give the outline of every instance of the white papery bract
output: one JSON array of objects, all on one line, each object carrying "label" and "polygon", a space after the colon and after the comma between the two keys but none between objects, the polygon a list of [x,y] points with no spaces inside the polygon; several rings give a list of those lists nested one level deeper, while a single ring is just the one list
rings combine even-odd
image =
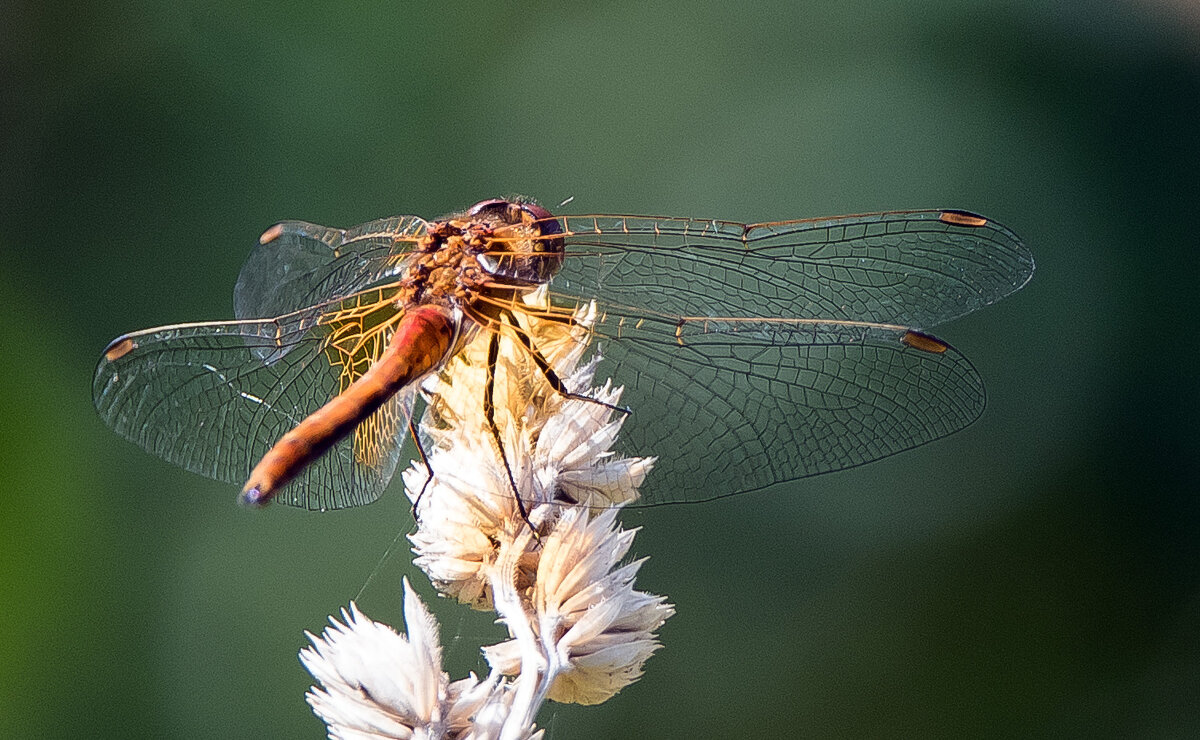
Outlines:
[{"label": "white papery bract", "polygon": [[[392,738],[497,738],[513,694],[496,675],[482,681],[473,676],[452,683],[441,667],[441,653],[436,622],[405,580],[405,615],[407,637],[364,616],[353,603],[319,637],[308,633],[312,645],[300,651],[301,661],[322,686],[312,688],[305,698],[327,725],[329,737],[344,740]],[[540,732],[525,736],[540,737]]]},{"label": "white papery bract", "polygon": [[[584,507],[565,510],[544,542],[533,589],[529,600],[541,649],[550,655],[556,674],[545,695],[554,701],[587,704],[601,703],[640,676],[645,662],[659,646],[654,633],[675,610],[660,597],[633,590],[633,579],[643,560],[618,567],[632,542],[635,531],[621,529],[616,523],[616,509],[607,510],[592,518]],[[509,675],[519,673],[524,646],[515,639],[483,650],[493,669]]]}]

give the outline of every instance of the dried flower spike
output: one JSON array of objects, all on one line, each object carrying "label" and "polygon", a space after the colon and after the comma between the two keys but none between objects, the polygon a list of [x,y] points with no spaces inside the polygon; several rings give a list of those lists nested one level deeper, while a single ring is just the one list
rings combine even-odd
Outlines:
[{"label": "dried flower spike", "polygon": [[[592,384],[597,359],[583,360],[595,307],[584,306],[574,324],[518,319],[565,384],[588,398],[566,398],[549,387],[526,353],[508,341],[496,360],[495,419],[509,468],[505,468],[480,409],[481,389],[487,381],[486,339],[473,342],[424,386],[432,400],[423,423],[424,446],[435,475],[430,482],[425,466],[415,464],[403,474],[407,493],[418,505],[418,530],[410,536],[416,559],[440,593],[478,609],[495,609],[513,639],[483,649],[493,673],[486,679],[451,683],[442,671],[431,619],[406,584],[407,640],[376,624],[405,646],[380,649],[369,659],[344,647],[367,620],[354,609],[305,652],[305,663],[325,686],[309,694],[315,710],[329,723],[332,737],[367,737],[347,733],[346,727],[384,737],[399,725],[411,728],[411,738],[441,731],[452,737],[532,737],[537,711],[546,699],[587,704],[602,702],[641,676],[645,660],[659,647],[655,632],[674,611],[663,598],[634,590],[634,578],[643,560],[622,564],[636,532],[619,528],[619,507],[635,499],[654,459],[618,457],[613,450],[625,416],[614,409],[622,389]],[[384,670],[383,661],[404,678],[372,679],[393,699],[381,708],[360,664]],[[514,482],[530,519],[524,520],[514,498]],[[545,294],[537,291],[526,300],[545,303]],[[456,723],[470,706],[467,726]]]}]

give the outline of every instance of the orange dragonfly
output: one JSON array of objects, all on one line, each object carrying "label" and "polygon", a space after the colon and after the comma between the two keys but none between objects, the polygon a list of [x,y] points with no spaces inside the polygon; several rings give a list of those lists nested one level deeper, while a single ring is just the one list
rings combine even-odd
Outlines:
[{"label": "orange dragonfly", "polygon": [[[659,456],[640,504],[713,499],[874,461],[951,434],[978,419],[986,402],[981,378],[965,356],[926,330],[995,302],[1021,288],[1033,276],[1034,259],[1011,230],[982,216],[958,210],[919,210],[752,224],[700,219],[610,215],[554,216],[533,202],[492,199],[433,222],[409,215],[382,219],[344,230],[291,220],[267,229],[239,275],[235,290],[235,321],[180,324],[126,334],[109,344],[97,367],[92,391],[99,414],[115,431],[159,457],[214,479],[242,484],[244,503],[278,502],[317,511],[376,501],[397,469],[422,378],[436,371],[481,332],[489,333],[490,361],[502,341],[518,342],[556,392],[572,396],[515,319],[518,314],[571,324],[577,308],[595,299],[598,309],[589,331],[601,358],[598,374],[625,386],[624,400],[633,409],[621,436],[636,454]],[[548,282],[551,307],[529,307],[520,297]],[[481,391],[481,408],[493,430],[490,386]]]}]

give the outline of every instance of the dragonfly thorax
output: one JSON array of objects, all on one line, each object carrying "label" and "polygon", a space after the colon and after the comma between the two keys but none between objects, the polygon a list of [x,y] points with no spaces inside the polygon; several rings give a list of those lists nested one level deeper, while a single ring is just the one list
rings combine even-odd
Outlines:
[{"label": "dragonfly thorax", "polygon": [[[402,279],[397,305],[435,304],[459,308],[467,304],[492,304],[517,297],[549,281],[563,263],[563,242],[558,224],[546,210],[533,204],[494,200],[476,204],[463,215],[432,222],[418,243]],[[493,312],[483,309],[485,316]]]}]

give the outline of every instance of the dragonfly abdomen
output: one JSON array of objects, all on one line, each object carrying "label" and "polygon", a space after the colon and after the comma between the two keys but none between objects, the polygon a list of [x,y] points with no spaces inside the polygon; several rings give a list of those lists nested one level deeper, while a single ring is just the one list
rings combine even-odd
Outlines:
[{"label": "dragonfly abdomen", "polygon": [[344,438],[395,394],[439,366],[451,351],[455,337],[455,324],[445,308],[426,305],[409,309],[399,321],[387,347],[376,362],[347,388],[284,435],[262,458],[251,472],[239,499],[245,504],[259,506],[269,503],[278,491],[293,479],[307,466]]}]

